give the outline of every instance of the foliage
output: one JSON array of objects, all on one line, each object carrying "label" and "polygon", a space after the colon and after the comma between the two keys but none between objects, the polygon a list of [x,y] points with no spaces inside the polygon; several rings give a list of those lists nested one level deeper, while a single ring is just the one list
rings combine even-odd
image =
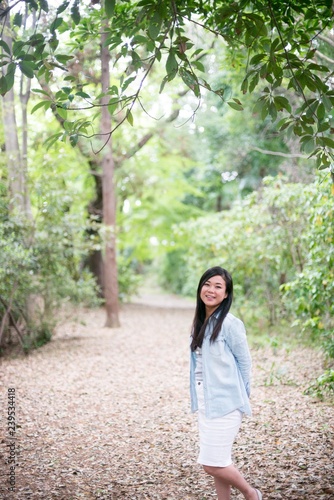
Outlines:
[{"label": "foliage", "polygon": [[124,163],[121,170],[116,173],[118,191],[119,209],[117,221],[119,229],[118,244],[121,253],[134,260],[143,263],[150,261],[155,258],[158,253],[164,252],[170,238],[172,225],[203,213],[197,208],[184,202],[185,196],[193,194],[201,194],[191,179],[187,178],[187,173],[194,163],[191,159],[186,158],[179,149],[179,143],[160,133],[160,138],[151,138],[150,147]]},{"label": "foliage", "polygon": [[309,388],[304,393],[308,395],[314,396],[322,400],[323,400],[327,397],[333,397],[334,391],[334,369],[330,369],[325,371],[322,375],[319,376],[315,382],[311,384]]},{"label": "foliage", "polygon": [[50,338],[55,325],[59,319],[58,312],[64,300],[71,300],[78,303],[97,304],[94,280],[90,274],[80,268],[81,263],[78,257],[82,252],[78,230],[78,222],[75,217],[65,216],[56,226],[54,222],[48,226],[42,213],[34,228],[21,218],[7,217],[1,221],[0,229],[1,239],[0,266],[0,295],[1,299],[0,314],[4,322],[8,314],[11,320],[7,323],[2,323],[1,338],[10,325],[14,326],[24,348],[41,345]]},{"label": "foliage", "polygon": [[163,273],[163,281],[166,286],[170,283],[174,291],[181,291],[185,294],[194,296],[198,278],[206,267],[221,265],[229,270],[234,278],[239,311],[247,310],[266,311],[269,324],[295,317],[307,336],[311,330],[317,341],[321,343],[329,356],[333,356],[333,319],[333,236],[331,224],[333,212],[328,178],[310,185],[288,183],[281,177],[265,179],[263,189],[235,203],[231,210],[203,217],[174,227],[174,249],[167,258]]},{"label": "foliage", "polygon": [[305,229],[303,236],[307,245],[308,250],[305,256],[304,265],[292,280],[282,286],[286,307],[297,317],[295,324],[301,325],[304,330],[312,332],[315,338],[320,338],[329,357],[334,358],[334,324],[333,320],[334,314],[334,305],[333,301],[334,291],[334,236],[332,223],[334,216],[331,190],[327,182],[326,189],[320,192],[312,186],[305,188],[302,200],[302,205],[309,217],[309,223]]},{"label": "foliage", "polygon": [[[317,56],[324,45],[322,33],[332,27],[332,1],[320,0],[315,5],[304,0],[294,2],[247,0],[232,3],[226,0],[205,1],[195,0],[162,2],[155,0],[145,0],[130,2],[124,0],[105,2],[104,6],[87,9],[76,0],[64,2],[52,12],[47,1],[26,0],[25,4],[32,10],[40,10],[48,14],[49,32],[42,25],[30,36],[15,41],[12,53],[4,41],[0,42],[3,51],[2,57],[6,70],[0,80],[1,94],[5,93],[13,86],[15,70],[19,68],[29,79],[36,75],[50,81],[55,70],[65,70],[73,55],[62,52],[60,41],[64,36],[71,38],[72,49],[76,50],[97,36],[106,17],[110,26],[105,25],[108,48],[116,53],[114,63],[123,69],[121,79],[106,91],[109,97],[110,114],[119,113],[119,105],[125,112],[115,128],[126,120],[132,125],[134,104],[140,101],[141,90],[149,73],[156,64],[164,64],[166,74],[162,80],[160,90],[177,78],[200,99],[203,92],[208,90],[214,93],[235,110],[242,111],[244,107],[240,99],[225,93],[225,87],[214,86],[207,74],[201,57],[205,54],[198,34],[200,30],[223,39],[231,50],[241,54],[245,74],[241,87],[243,93],[252,92],[262,82],[266,83],[257,102],[256,108],[264,120],[269,115],[274,122],[282,112],[279,128],[299,137],[303,152],[315,156],[318,168],[329,168],[333,160],[332,150],[334,143],[332,138],[334,93],[331,85],[332,63],[328,57],[325,64],[318,63]],[[59,88],[55,98],[42,91],[45,99],[38,105],[46,109],[56,105],[66,123],[66,134],[74,145],[80,135],[87,135],[90,128],[90,121],[70,119],[70,109],[99,106],[99,96],[90,95],[73,77],[66,76],[64,84]],[[23,17],[20,10],[12,19],[12,28],[20,33]],[[10,3],[9,10],[17,3]]]},{"label": "foliage", "polygon": [[80,161],[77,157],[77,152],[68,146],[60,145],[52,155],[43,151],[40,140],[41,128],[36,121],[30,150],[29,165],[34,221],[27,221],[22,215],[8,209],[9,203],[6,177],[1,178],[0,217],[1,250],[0,255],[0,296],[2,300],[0,306],[0,314],[2,321],[0,333],[0,345],[4,344],[6,334],[13,328],[20,337],[21,343],[25,349],[43,344],[50,338],[55,325],[59,319],[59,310],[63,302],[70,300],[76,303],[97,304],[95,279],[83,268],[83,262],[90,245],[84,238],[87,222],[85,208],[90,192],[86,183],[86,202],[81,193],[86,181],[84,170],[80,168]]}]

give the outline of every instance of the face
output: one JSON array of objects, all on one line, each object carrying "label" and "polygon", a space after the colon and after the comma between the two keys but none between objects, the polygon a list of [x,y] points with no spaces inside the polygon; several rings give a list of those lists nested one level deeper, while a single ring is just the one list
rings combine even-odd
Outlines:
[{"label": "face", "polygon": [[204,302],[207,314],[212,314],[214,311],[228,295],[226,291],[226,284],[224,280],[221,276],[217,275],[210,278],[204,283],[201,289],[200,296],[201,300]]}]

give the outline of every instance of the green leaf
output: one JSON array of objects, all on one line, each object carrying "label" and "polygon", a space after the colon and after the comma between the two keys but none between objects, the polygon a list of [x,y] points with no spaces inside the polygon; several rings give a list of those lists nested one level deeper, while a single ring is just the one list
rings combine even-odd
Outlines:
[{"label": "green leaf", "polygon": [[69,136],[69,140],[72,147],[75,147],[77,145],[79,137],[78,138],[78,134],[72,134]]},{"label": "green leaf", "polygon": [[174,50],[171,50],[167,58],[166,65],[166,71],[169,77],[170,77],[169,80],[172,80],[175,76],[177,74],[178,68],[178,64],[176,59]]},{"label": "green leaf", "polygon": [[49,41],[49,45],[52,51],[55,51],[57,48],[59,44],[59,41],[56,36],[54,32],[53,35],[50,39]]},{"label": "green leaf", "polygon": [[264,102],[261,109],[261,119],[264,120],[267,116],[269,112],[269,107],[267,102]]},{"label": "green leaf", "polygon": [[127,111],[126,118],[130,125],[133,126],[133,116],[130,110],[128,109]]},{"label": "green leaf", "polygon": [[0,93],[2,96],[6,94],[6,93],[9,89],[8,90],[8,85],[5,77],[3,76],[1,76],[0,79]]},{"label": "green leaf", "polygon": [[329,121],[325,121],[325,122],[318,123],[318,132],[321,133],[326,131],[330,129],[330,123]]},{"label": "green leaf", "polygon": [[65,108],[58,106],[57,107],[57,112],[62,119],[66,120],[67,118],[67,110]]},{"label": "green leaf", "polygon": [[41,10],[42,10],[47,13],[49,12],[49,8],[48,3],[46,0],[39,0]]},{"label": "green leaf", "polygon": [[289,102],[288,99],[282,96],[278,96],[274,97],[274,102],[277,110],[280,110],[285,109],[289,112],[291,112],[291,107]]},{"label": "green leaf", "polygon": [[245,78],[242,83],[241,86],[241,91],[244,93],[242,94],[246,94],[248,89],[248,80],[249,79]]},{"label": "green leaf", "polygon": [[134,36],[131,42],[132,45],[139,44],[143,45],[149,42],[149,39],[146,37],[142,35],[138,35]]},{"label": "green leaf", "polygon": [[251,60],[250,61],[250,65],[256,65],[260,63],[265,57],[269,57],[268,56],[267,54],[258,54],[254,56],[253,56]]},{"label": "green leaf", "polygon": [[[53,33],[59,28],[63,21],[63,18],[59,17],[57,17],[53,22],[50,27],[50,32]],[[51,41],[50,44],[51,46]]]},{"label": "green leaf", "polygon": [[22,49],[24,48],[25,44],[24,42],[20,41],[15,41],[14,40],[12,49],[13,55],[17,56],[15,57],[20,57],[22,54]]},{"label": "green leaf", "polygon": [[73,59],[73,56],[71,55],[58,54],[54,56],[56,57],[54,58],[58,59],[56,60],[62,64],[66,64],[68,61]]},{"label": "green leaf", "polygon": [[280,121],[277,125],[277,127],[279,131],[283,131],[289,127],[291,125],[292,121],[290,118],[285,118],[281,120]]},{"label": "green leaf", "polygon": [[70,2],[66,0],[66,1],[63,2],[57,9],[57,15],[65,11],[70,3]]},{"label": "green leaf", "polygon": [[149,25],[148,32],[149,36],[154,40],[157,38],[160,32],[162,21],[161,17],[158,11],[154,14],[154,15]]},{"label": "green leaf", "polygon": [[313,151],[315,147],[315,142],[313,137],[308,135],[303,137],[300,139],[301,145],[300,149],[307,154],[311,154]]},{"label": "green leaf", "polygon": [[160,94],[162,93],[164,88],[166,84],[169,80],[168,75],[164,77],[162,81],[160,86],[159,93]]},{"label": "green leaf", "polygon": [[5,52],[9,55],[11,55],[11,53],[9,47],[6,42],[5,42],[2,40],[0,40],[0,47],[2,47]]},{"label": "green leaf", "polygon": [[30,0],[26,3],[30,3],[29,4],[30,9],[37,11],[39,6],[38,5],[36,1],[34,0]]},{"label": "green leaf", "polygon": [[34,77],[34,74],[35,64],[32,63],[28,61],[21,61],[19,64],[19,66],[23,74],[30,79]]},{"label": "green leaf", "polygon": [[44,95],[48,97],[50,97],[50,95],[45,91],[41,89],[32,89],[31,91],[35,93],[39,93]]},{"label": "green leaf", "polygon": [[51,136],[46,140],[44,144],[46,145],[48,151],[59,139],[60,139],[64,136],[63,132],[59,133],[58,133]]},{"label": "green leaf", "polygon": [[324,119],[326,113],[325,111],[325,107],[323,103],[320,103],[317,109],[317,116],[320,121]]},{"label": "green leaf", "polygon": [[14,16],[13,21],[13,25],[19,27],[21,27],[22,23],[23,16],[21,15],[23,14],[17,13]]},{"label": "green leaf", "polygon": [[[329,113],[332,109],[332,103],[330,98],[325,94],[322,97],[322,101],[325,107],[326,111],[329,111]],[[333,103],[334,105],[334,102]]]},{"label": "green leaf", "polygon": [[14,84],[14,79],[16,67],[16,64],[14,63],[10,63],[7,68],[7,72],[5,76],[7,82],[8,88],[8,90],[12,88]]},{"label": "green leaf", "polygon": [[227,101],[227,104],[232,108],[235,110],[239,111],[243,111],[244,108],[243,107],[240,102],[239,100],[239,103],[234,101],[238,101],[235,99],[232,101]]},{"label": "green leaf", "polygon": [[31,111],[31,115],[32,114],[39,109],[44,107],[45,109],[46,110],[50,108],[52,103],[52,102],[47,100],[43,100],[35,105]]},{"label": "green leaf", "polygon": [[326,146],[332,148],[334,148],[334,140],[328,137],[317,137],[316,141],[318,145],[322,146]]},{"label": "green leaf", "polygon": [[118,105],[118,101],[116,102],[110,102],[108,105],[108,110],[110,115],[113,116],[114,114],[117,109]]},{"label": "green leaf", "polygon": [[[155,54],[156,58],[160,63],[162,56],[161,50],[158,48],[155,49]],[[149,47],[148,50],[150,50]]]},{"label": "green leaf", "polygon": [[191,64],[196,67],[199,71],[204,72],[205,72],[205,68],[203,64],[199,61],[195,60],[196,61],[191,61]]},{"label": "green leaf", "polygon": [[81,17],[79,7],[79,0],[75,0],[75,1],[71,8],[71,17],[75,25],[78,25],[80,21]]},{"label": "green leaf", "polygon": [[72,89],[71,87],[62,87],[61,90],[68,96],[70,93],[71,95]]},{"label": "green leaf", "polygon": [[251,94],[257,85],[259,81],[259,73],[256,73],[254,77],[252,79],[249,85],[249,91]]},{"label": "green leaf", "polygon": [[105,0],[105,12],[108,19],[110,19],[112,18],[114,14],[116,1],[114,0]]},{"label": "green leaf", "polygon": [[90,95],[82,91],[77,92],[75,95],[81,97],[85,99],[90,99],[91,97]]},{"label": "green leaf", "polygon": [[307,67],[309,70],[314,71],[327,72],[329,73],[330,71],[328,67],[324,65],[320,65],[313,63],[312,63],[307,66]]},{"label": "green leaf", "polygon": [[133,77],[129,77],[131,78],[126,79],[122,85],[122,91],[124,92],[127,88],[136,78],[135,76]]}]

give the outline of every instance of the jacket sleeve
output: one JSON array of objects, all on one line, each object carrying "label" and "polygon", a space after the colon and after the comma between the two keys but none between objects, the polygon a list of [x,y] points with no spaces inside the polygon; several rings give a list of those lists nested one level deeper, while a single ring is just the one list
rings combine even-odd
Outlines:
[{"label": "jacket sleeve", "polygon": [[235,359],[245,386],[248,397],[250,396],[251,388],[251,357],[248,345],[245,328],[243,322],[237,318],[234,318],[230,325],[230,327],[226,339],[227,344],[229,347]]}]

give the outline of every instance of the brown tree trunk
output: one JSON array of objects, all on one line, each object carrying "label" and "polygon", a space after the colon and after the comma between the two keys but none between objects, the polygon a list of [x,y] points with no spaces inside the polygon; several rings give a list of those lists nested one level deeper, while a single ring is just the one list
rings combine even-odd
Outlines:
[{"label": "brown tree trunk", "polygon": [[[102,150],[102,182],[103,204],[104,244],[104,290],[106,305],[106,327],[120,327],[119,316],[118,279],[117,269],[116,250],[116,203],[114,179],[114,173],[115,167],[112,148],[112,140],[111,136]],[[106,34],[102,26],[101,45],[101,68],[102,72],[101,76],[102,92],[106,92],[110,85],[110,67],[109,69],[110,57],[108,47],[105,47]],[[107,105],[109,100],[108,96],[103,96],[101,99],[102,108],[101,127],[102,140],[107,140],[107,137],[111,130],[111,119]],[[107,29],[107,24],[103,27]]]}]

